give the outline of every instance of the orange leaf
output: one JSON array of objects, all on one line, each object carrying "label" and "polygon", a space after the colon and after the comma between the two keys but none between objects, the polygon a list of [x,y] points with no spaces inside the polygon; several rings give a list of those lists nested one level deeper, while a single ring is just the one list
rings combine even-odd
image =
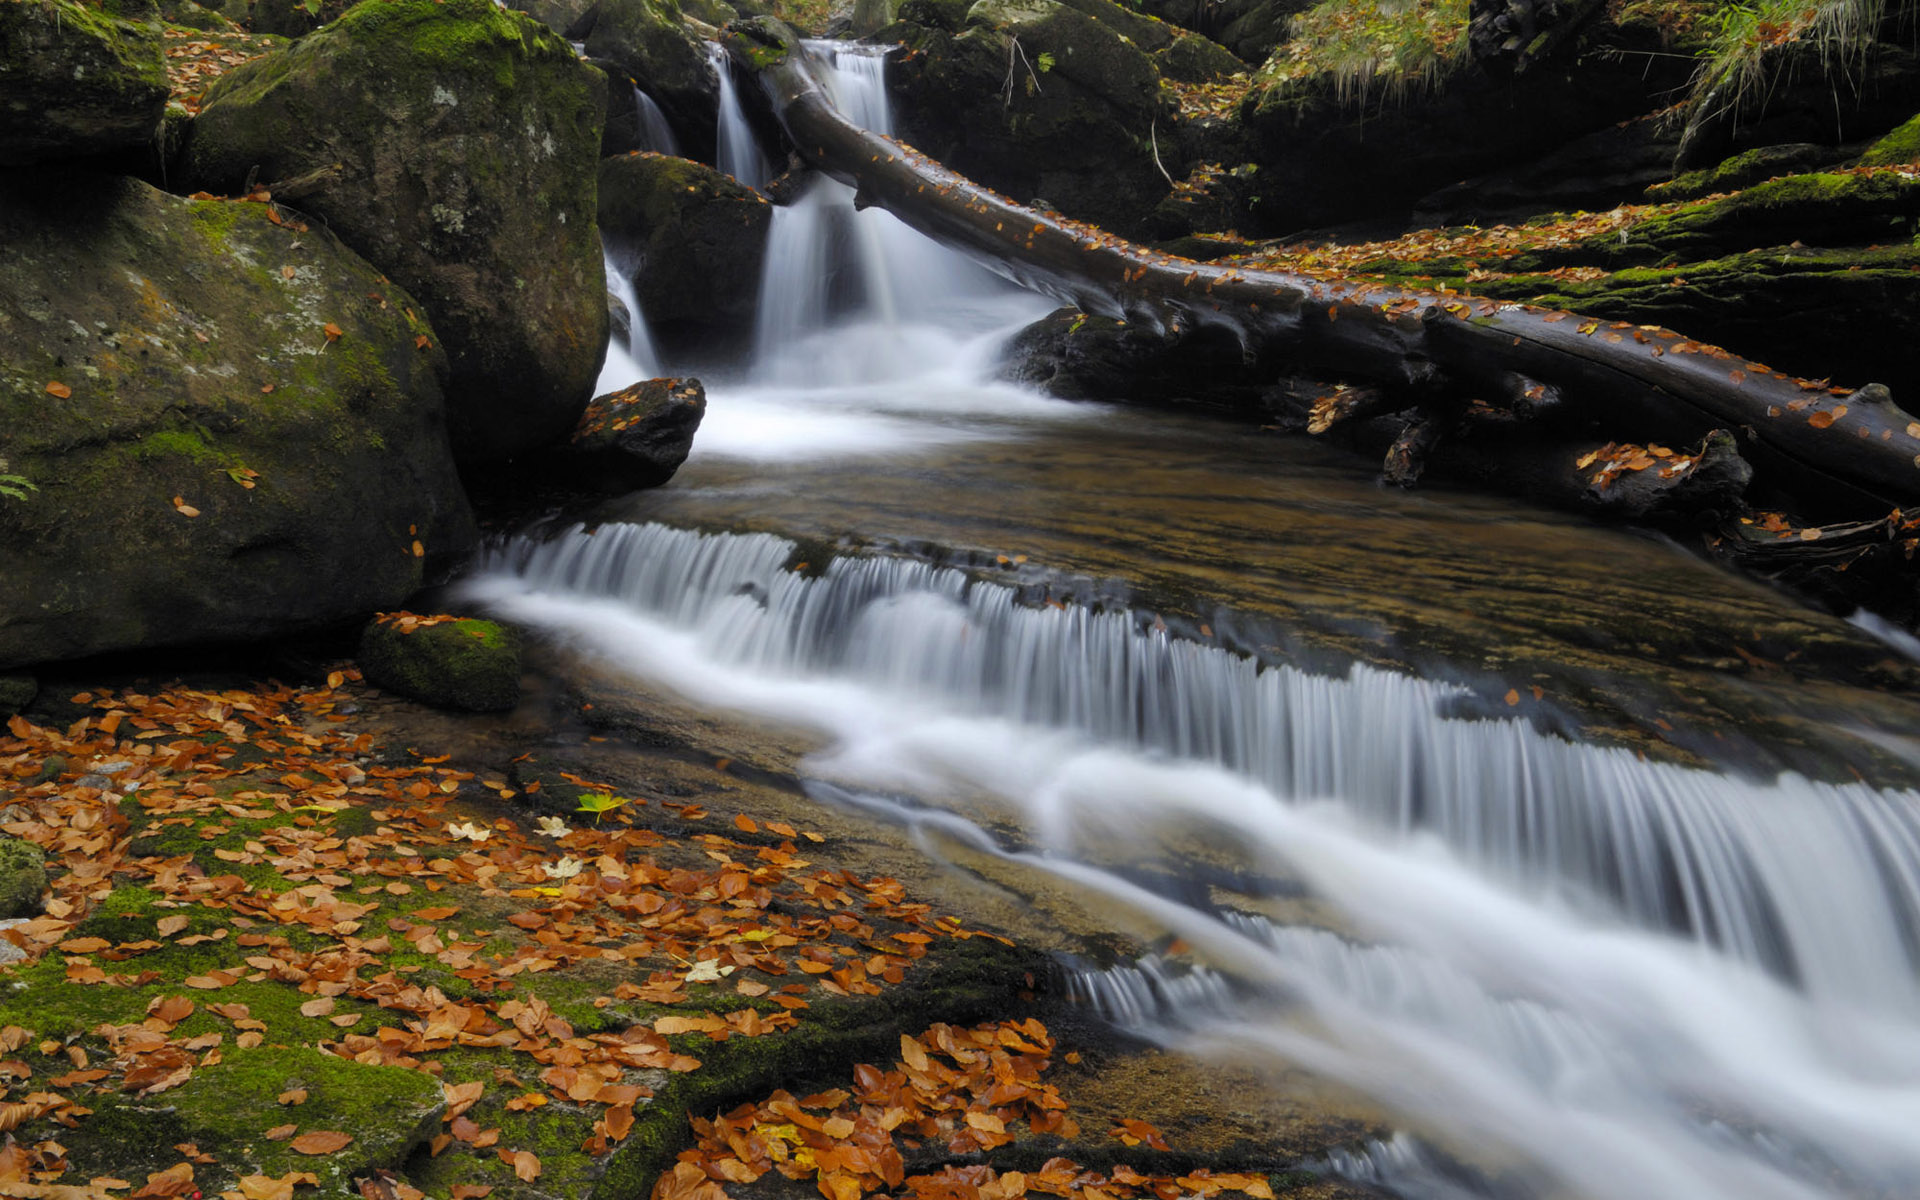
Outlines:
[{"label": "orange leaf", "polygon": [[296,1106],[304,1103],[308,1097],[308,1090],[303,1088],[289,1090],[282,1093],[277,1097],[277,1102],[283,1105]]},{"label": "orange leaf", "polygon": [[753,819],[743,814],[738,814],[734,819],[735,826],[744,833],[757,833],[759,827]]},{"label": "orange leaf", "polygon": [[541,1163],[538,1157],[529,1151],[521,1150],[512,1153],[508,1160],[511,1164],[517,1177],[522,1181],[531,1182],[538,1178],[541,1172]]},{"label": "orange leaf", "polygon": [[1816,411],[1809,416],[1808,421],[1809,425],[1817,429],[1826,429],[1834,423],[1835,417],[1832,411]]},{"label": "orange leaf", "polygon": [[328,342],[331,343],[343,336],[343,332],[336,324],[329,322],[323,326],[323,331]]},{"label": "orange leaf", "polygon": [[71,398],[72,392],[71,387],[59,381],[50,381],[45,388],[46,393],[61,399]]},{"label": "orange leaf", "polygon": [[333,1154],[351,1144],[354,1140],[353,1136],[337,1131],[313,1131],[299,1136],[290,1143],[292,1149],[302,1154],[317,1155]]},{"label": "orange leaf", "polygon": [[284,1124],[268,1130],[263,1136],[267,1141],[281,1141],[292,1137],[298,1129],[297,1124]]}]

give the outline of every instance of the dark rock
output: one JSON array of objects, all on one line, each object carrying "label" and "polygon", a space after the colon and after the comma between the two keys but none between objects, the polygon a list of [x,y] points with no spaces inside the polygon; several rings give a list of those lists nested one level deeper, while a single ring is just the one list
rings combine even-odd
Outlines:
[{"label": "dark rock", "polygon": [[[1163,166],[1175,178],[1185,172],[1173,133],[1176,111],[1160,90],[1158,69],[1145,50],[1104,21],[1056,0],[979,0],[968,11],[966,30],[958,35],[905,20],[889,29],[910,47],[890,74],[902,137],[970,177],[1021,199],[1043,194],[1068,215],[1123,232],[1134,232],[1170,186],[1154,162],[1152,143],[1158,128]],[[911,3],[902,8],[903,19],[922,9]],[[1165,26],[1146,22],[1148,28],[1166,33]]]},{"label": "dark rock", "polygon": [[448,448],[441,384],[446,362],[417,302],[319,227],[274,223],[269,205],[181,200],[129,179],[0,176],[0,459],[39,488],[23,500],[0,498],[0,667],[132,648],[260,638],[333,622],[398,602],[469,551],[475,534]]},{"label": "dark rock", "polygon": [[1315,6],[1316,0],[1142,0],[1140,10],[1164,21],[1201,35],[1223,46],[1245,62],[1257,65],[1265,61],[1273,48],[1285,40],[1290,16]]},{"label": "dark rock", "polygon": [[592,205],[606,83],[557,33],[484,0],[370,0],[286,50],[240,67],[214,84],[188,138],[182,173],[194,187],[236,194],[250,177],[268,186],[323,174],[305,187],[298,203],[423,302],[451,357],[452,434],[456,455],[468,463],[497,459],[568,435],[592,394],[607,337],[604,276]]},{"label": "dark rock", "polygon": [[353,0],[251,0],[250,28],[253,32],[297,38],[321,28],[342,16],[352,5]]},{"label": "dark rock", "polygon": [[505,7],[524,13],[555,31],[573,40],[583,41],[586,30],[590,28],[589,19],[599,0],[513,0]]},{"label": "dark rock", "polygon": [[705,392],[698,379],[654,379],[596,398],[567,446],[553,453],[565,461],[564,474],[573,484],[612,496],[665,484],[685,461],[706,408]]},{"label": "dark rock", "polygon": [[627,77],[653,97],[665,114],[685,154],[711,162],[715,151],[719,82],[704,43],[687,27],[674,0],[599,0],[585,42],[587,54],[618,64]]},{"label": "dark rock", "polygon": [[367,682],[442,709],[477,712],[510,710],[519,702],[522,667],[522,639],[517,629],[488,620],[415,618],[407,614],[385,614],[366,624],[356,657]]},{"label": "dark rock", "polygon": [[39,690],[38,681],[29,673],[0,673],[0,716],[10,716],[22,711],[32,703]]},{"label": "dark rock", "polygon": [[1024,328],[1007,345],[1001,370],[1002,378],[1033,386],[1056,398],[1196,405],[1238,412],[1264,412],[1263,389],[1276,375],[1248,357],[1234,337],[1214,330],[1163,334],[1117,319],[1094,316],[1065,307]]},{"label": "dark rock", "polygon": [[63,159],[82,158],[143,149],[153,140],[165,109],[168,86],[157,12],[149,5],[127,4],[133,19],[69,0],[10,0],[0,6],[0,167]]},{"label": "dark rock", "polygon": [[1913,49],[1911,29],[1895,38],[1871,43],[1854,52],[1844,52],[1810,39],[1796,39],[1762,50],[1763,57],[1740,101],[1729,102],[1725,85],[1698,92],[1691,101],[1685,131],[1673,168],[1679,172],[1699,169],[1743,151],[1769,145],[1812,143],[1837,146],[1886,133],[1910,119],[1920,107],[1920,52]]},{"label": "dark rock", "polygon": [[658,344],[674,352],[727,346],[752,332],[772,211],[765,198],[712,168],[684,159],[652,154],[634,154],[603,160],[599,174],[598,219],[614,262],[637,264],[632,281],[649,329]]},{"label": "dark rock", "polygon": [[192,0],[159,0],[158,9],[167,24],[214,32],[229,32],[235,29],[235,24],[215,7],[202,5]]},{"label": "dark rock", "polygon": [[1667,179],[1680,132],[1665,115],[1658,114],[1613,125],[1573,140],[1529,162],[1439,190],[1415,202],[1414,221],[1422,225],[1484,224],[1521,219],[1547,211],[1604,210],[1639,200],[1649,185]]},{"label": "dark rock", "polygon": [[0,835],[0,919],[9,920],[27,916],[38,911],[49,882],[43,852],[36,846],[20,838],[9,835]]},{"label": "dark rock", "polygon": [[1562,43],[1551,56],[1514,75],[1488,74],[1455,52],[1436,51],[1421,75],[1410,76],[1400,67],[1357,78],[1340,62],[1292,62],[1277,51],[1240,108],[1242,120],[1257,142],[1262,166],[1277,166],[1255,209],[1268,233],[1281,233],[1371,218],[1405,215],[1419,198],[1465,178],[1513,168],[1578,138],[1653,110],[1686,79],[1686,61],[1667,52],[1657,28],[1602,20]]}]

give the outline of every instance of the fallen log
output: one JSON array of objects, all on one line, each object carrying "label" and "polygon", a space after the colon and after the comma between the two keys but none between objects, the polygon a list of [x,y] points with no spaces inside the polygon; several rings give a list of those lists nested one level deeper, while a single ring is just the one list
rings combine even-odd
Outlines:
[{"label": "fallen log", "polygon": [[1049,212],[1034,211],[972,182],[899,142],[859,128],[839,112],[811,57],[787,27],[765,17],[728,26],[724,40],[741,69],[757,74],[778,120],[807,164],[856,188],[859,204],[880,206],[929,237],[972,254],[1014,281],[1084,310],[1176,334],[1197,327],[1225,327],[1249,353],[1280,354],[1294,372],[1320,375],[1369,389],[1371,410],[1420,408],[1443,426],[1468,403],[1524,408],[1527,416],[1625,441],[1694,443],[1724,428],[1765,485],[1817,518],[1920,503],[1920,422],[1880,395],[1799,379],[1662,328],[1603,321],[1517,303],[1188,260],[1161,254]]}]

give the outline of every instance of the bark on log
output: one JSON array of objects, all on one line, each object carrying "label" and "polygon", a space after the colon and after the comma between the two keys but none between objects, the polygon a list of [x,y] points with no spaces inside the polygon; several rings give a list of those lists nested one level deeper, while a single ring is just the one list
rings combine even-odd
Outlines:
[{"label": "bark on log", "polygon": [[974,255],[1021,284],[1092,313],[1135,321],[1155,330],[1223,326],[1248,346],[1281,351],[1301,371],[1377,389],[1402,407],[1456,408],[1471,400],[1507,404],[1518,376],[1554,399],[1549,406],[1625,440],[1691,443],[1726,428],[1766,482],[1823,511],[1874,512],[1920,502],[1920,423],[1892,403],[1863,403],[1661,328],[1602,321],[1522,304],[1191,261],[1153,252],[1100,230],[1029,209],[972,182],[899,142],[861,129],[839,113],[813,61],[786,27],[764,18],[729,26],[725,40],[736,61],[759,76],[780,123],[809,165],[856,188],[860,204],[880,206],[929,237]]}]

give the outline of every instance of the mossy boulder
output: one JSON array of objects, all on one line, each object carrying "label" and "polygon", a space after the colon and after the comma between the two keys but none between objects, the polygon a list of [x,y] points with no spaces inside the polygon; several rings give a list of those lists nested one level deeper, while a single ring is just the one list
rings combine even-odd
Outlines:
[{"label": "mossy boulder", "polygon": [[[965,31],[955,35],[942,27],[950,15],[925,0],[913,0],[888,32],[910,48],[889,75],[896,101],[896,120],[904,139],[967,175],[1024,201],[1040,197],[1063,213],[1131,234],[1170,187],[1154,162],[1155,129],[1163,165],[1179,174],[1174,108],[1160,87],[1160,73],[1149,53],[1123,27],[1159,43],[1172,44],[1174,30],[1124,10],[1118,25],[1058,0],[979,0],[967,10]],[[1078,0],[1079,4],[1112,17],[1096,0]]]},{"label": "mossy boulder", "polygon": [[726,347],[752,332],[773,207],[760,194],[702,163],[656,154],[636,153],[603,160],[600,169],[598,216],[612,261],[623,271],[633,264],[632,284],[655,342],[673,352]]},{"label": "mossy boulder", "polygon": [[718,110],[719,80],[705,44],[686,26],[677,0],[599,0],[584,39],[587,54],[613,63],[659,104],[683,149],[690,155],[710,161],[714,156]]},{"label": "mossy boulder", "polygon": [[231,32],[235,25],[219,10],[217,5],[207,6],[198,3],[194,0],[159,0],[158,10],[165,22],[170,25],[216,32]]},{"label": "mossy boulder", "polygon": [[306,228],[262,204],[183,200],[127,178],[75,176],[0,179],[0,459],[38,488],[22,500],[0,500],[0,667],[141,647],[265,637],[335,621],[396,603],[471,549],[475,530],[448,448],[441,384],[446,362],[417,302],[318,226]]},{"label": "mossy boulder", "polygon": [[358,659],[367,682],[443,709],[478,712],[511,710],[519,701],[523,642],[518,630],[492,621],[466,618],[408,620],[404,615],[387,614],[366,625],[359,644]]},{"label": "mossy boulder", "polygon": [[44,856],[39,848],[21,838],[0,834],[0,919],[12,919],[22,917],[38,911],[41,898],[48,885]]},{"label": "mossy boulder", "polygon": [[1734,156],[1709,169],[1684,173],[1668,181],[1649,186],[1645,194],[1647,199],[1659,203],[1691,200],[1718,193],[1732,192],[1776,177],[1798,174],[1835,162],[1839,156],[1830,148],[1811,143],[1793,143],[1757,148]]},{"label": "mossy boulder", "polygon": [[1163,48],[1154,53],[1153,58],[1161,74],[1168,79],[1193,83],[1207,83],[1223,79],[1246,70],[1246,65],[1230,51],[1208,39],[1194,33],[1180,32]]},{"label": "mossy boulder", "polygon": [[594,217],[595,174],[606,95],[605,75],[580,62],[566,41],[543,25],[484,0],[368,0],[289,49],[239,67],[211,87],[182,154],[181,174],[196,188],[236,194],[250,177],[267,185],[330,171],[303,191],[299,205],[418,298],[443,338],[452,364],[450,420],[456,456],[469,463],[500,459],[566,437],[592,394],[608,333],[604,275]]},{"label": "mossy boulder", "polygon": [[[226,1047],[217,1063],[197,1068],[182,1086],[157,1095],[104,1094],[72,1143],[72,1162],[89,1176],[110,1175],[138,1180],[180,1161],[179,1144],[191,1142],[214,1160],[196,1173],[195,1188],[209,1196],[234,1185],[246,1173],[281,1177],[292,1171],[311,1171],[319,1177],[319,1195],[356,1195],[350,1181],[379,1169],[398,1170],[435,1131],[447,1106],[440,1084],[430,1075],[399,1067],[371,1065],[304,1046],[275,1045],[249,1049]],[[338,1131],[354,1139],[335,1154],[299,1154],[288,1139],[271,1140],[264,1135],[282,1124],[295,1124],[300,1131]],[[298,1088],[308,1095],[298,1107],[277,1102],[277,1096]]]},{"label": "mossy boulder", "polygon": [[125,15],[67,0],[10,0],[0,6],[0,168],[57,159],[83,158],[140,149],[153,141],[166,104],[168,86],[157,12],[134,2],[120,6]]},{"label": "mossy boulder", "polygon": [[1142,12],[1203,36],[1223,46],[1247,63],[1260,65],[1276,45],[1285,40],[1290,16],[1313,7],[1315,0],[1140,0],[1136,7]]}]

